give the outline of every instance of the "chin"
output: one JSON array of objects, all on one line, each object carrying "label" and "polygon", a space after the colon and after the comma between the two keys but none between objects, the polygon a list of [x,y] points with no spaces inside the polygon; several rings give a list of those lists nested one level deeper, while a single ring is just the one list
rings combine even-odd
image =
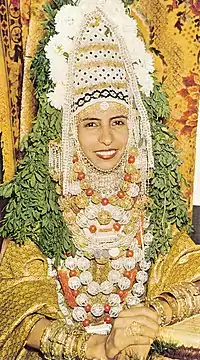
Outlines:
[{"label": "chin", "polygon": [[119,163],[120,159],[115,160],[113,159],[115,161],[105,161],[107,160],[99,161],[92,161],[92,162],[96,168],[106,171],[107,169],[107,171],[111,170],[116,167],[117,164]]}]

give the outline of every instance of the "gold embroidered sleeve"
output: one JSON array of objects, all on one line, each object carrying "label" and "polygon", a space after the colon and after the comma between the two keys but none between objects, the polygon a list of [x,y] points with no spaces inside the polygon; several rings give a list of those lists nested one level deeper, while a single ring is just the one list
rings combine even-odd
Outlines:
[{"label": "gold embroidered sleeve", "polygon": [[54,280],[48,277],[47,270],[47,264],[46,260],[37,247],[31,243],[21,246],[19,246],[11,242],[7,250],[0,268],[0,284],[1,282],[0,301],[1,305],[0,310],[0,359],[4,360],[13,359],[28,359],[28,357],[35,359],[39,358],[37,353],[29,351],[25,349],[26,340],[31,330],[37,321],[42,317],[47,317],[53,319],[60,319],[62,316],[58,308],[56,288]]}]

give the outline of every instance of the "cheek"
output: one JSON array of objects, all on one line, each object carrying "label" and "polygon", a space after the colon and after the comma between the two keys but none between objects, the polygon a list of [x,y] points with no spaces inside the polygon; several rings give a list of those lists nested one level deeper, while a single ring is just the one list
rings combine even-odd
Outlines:
[{"label": "cheek", "polygon": [[124,148],[125,148],[127,144],[129,135],[128,129],[124,129],[124,130],[119,132],[116,134],[116,138],[123,149]]},{"label": "cheek", "polygon": [[88,129],[82,128],[83,129],[78,129],[78,138],[82,151],[86,154],[90,153],[94,149],[95,149],[96,142],[96,138],[92,132],[93,131],[88,131]]}]

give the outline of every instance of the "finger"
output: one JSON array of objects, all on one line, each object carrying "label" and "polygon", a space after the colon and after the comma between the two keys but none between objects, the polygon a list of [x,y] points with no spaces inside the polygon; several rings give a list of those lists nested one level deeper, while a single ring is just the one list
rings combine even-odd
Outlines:
[{"label": "finger", "polygon": [[148,327],[144,325],[142,325],[136,322],[133,322],[128,328],[124,330],[125,335],[128,336],[142,336],[151,338],[152,340],[155,339],[156,335],[157,335],[156,331],[155,331]]},{"label": "finger", "polygon": [[120,318],[116,319],[113,325],[114,328],[122,328],[122,329],[126,328],[132,324],[134,322],[136,322],[142,325],[144,325],[148,327],[154,331],[157,332],[159,331],[159,327],[158,322],[155,321],[151,318],[142,315],[138,315],[133,317]]},{"label": "finger", "polygon": [[151,340],[149,337],[139,336],[126,336],[126,337],[122,339],[121,336],[118,340],[116,346],[113,346],[113,343],[109,344],[109,341],[107,342],[106,347],[106,354],[108,358],[110,358],[114,357],[128,347],[134,345],[149,345],[151,344]]},{"label": "finger", "polygon": [[123,318],[140,315],[144,315],[151,318],[152,319],[157,322],[159,322],[159,315],[153,310],[144,306],[135,306],[131,308],[120,312],[119,314],[119,318]]}]

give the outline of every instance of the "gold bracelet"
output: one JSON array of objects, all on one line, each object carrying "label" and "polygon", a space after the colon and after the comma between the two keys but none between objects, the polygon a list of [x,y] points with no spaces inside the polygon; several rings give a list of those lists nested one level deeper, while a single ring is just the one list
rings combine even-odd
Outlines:
[{"label": "gold bracelet", "polygon": [[164,307],[162,303],[159,299],[160,298],[155,298],[151,300],[150,301],[149,305],[154,308],[159,315],[160,315],[161,321],[161,326],[164,326],[166,323],[166,315]]},{"label": "gold bracelet", "polygon": [[171,323],[165,324],[167,325],[172,324],[178,321],[178,305],[176,300],[175,297],[172,296],[168,293],[163,293],[161,294],[160,294],[158,298],[164,299],[168,304],[170,307],[172,311],[172,318],[170,322]]},{"label": "gold bracelet", "polygon": [[86,354],[88,341],[91,335],[90,335],[85,332],[84,332],[82,336],[80,338],[78,342],[77,351],[78,355],[81,360],[86,360]]}]

